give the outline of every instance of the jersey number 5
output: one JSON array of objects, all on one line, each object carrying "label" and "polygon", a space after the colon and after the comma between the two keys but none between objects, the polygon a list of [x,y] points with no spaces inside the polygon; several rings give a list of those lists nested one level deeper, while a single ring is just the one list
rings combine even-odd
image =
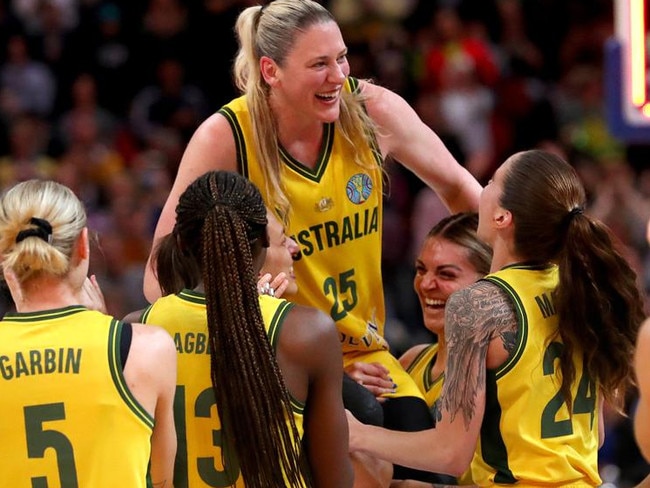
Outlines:
[{"label": "jersey number 5", "polygon": [[[29,458],[43,458],[47,449],[52,448],[56,453],[60,485],[67,488],[78,488],[78,483],[73,448],[71,442],[65,435],[58,431],[43,428],[43,423],[52,421],[65,420],[65,411],[63,403],[53,403],[51,404],[37,405],[24,407],[25,428],[27,445],[27,453]],[[48,488],[48,481],[46,476],[31,477],[32,488]]]}]

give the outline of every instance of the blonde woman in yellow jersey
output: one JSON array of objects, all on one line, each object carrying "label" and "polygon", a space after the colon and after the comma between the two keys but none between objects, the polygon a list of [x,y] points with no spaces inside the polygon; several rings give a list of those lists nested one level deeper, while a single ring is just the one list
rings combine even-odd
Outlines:
[{"label": "blonde woman in yellow jersey", "polygon": [[[387,158],[400,162],[436,191],[453,212],[477,208],[480,185],[453,157],[435,133],[422,121],[402,97],[382,87],[349,77],[347,48],[335,19],[324,7],[314,0],[277,0],[262,7],[255,6],[242,10],[236,26],[240,49],[234,64],[234,78],[243,95],[204,121],[192,137],[181,160],[177,176],[153,236],[158,240],[173,228],[175,203],[188,184],[207,170],[219,169],[240,172],[252,180],[261,190],[267,206],[277,212],[301,248],[302,258],[294,265],[300,285],[295,301],[325,311],[335,319],[347,368],[357,362],[382,364],[389,371],[380,382],[372,377],[370,387],[381,388],[384,396],[397,400],[384,403],[386,424],[396,428],[417,429],[426,426],[412,419],[428,417],[419,391],[389,351],[383,333],[385,315],[381,269],[381,254],[383,174],[381,164]],[[145,294],[150,301],[161,295],[152,266],[146,267]]]},{"label": "blonde woman in yellow jersey", "polygon": [[433,410],[437,421],[435,429],[417,433],[396,432],[360,424],[351,417],[351,448],[415,467],[459,475],[471,464],[472,481],[480,486],[506,485],[529,486],[599,486],[597,451],[603,441],[602,404],[604,400],[620,408],[632,376],[632,357],[638,328],[644,318],[643,305],[633,270],[614,246],[609,230],[600,222],[584,214],[585,192],[574,169],[557,155],[535,149],[513,155],[499,167],[480,197],[478,235],[493,247],[492,271],[486,278],[451,295],[445,310],[445,328],[448,358],[442,393]]},{"label": "blonde woman in yellow jersey", "polygon": [[157,274],[166,296],[155,302],[145,314],[145,321],[165,326],[175,337],[179,360],[179,371],[175,410],[179,434],[179,454],[175,476],[175,487],[245,486],[250,487],[351,487],[353,481],[347,441],[347,427],[341,395],[342,361],[333,320],[316,309],[292,304],[284,300],[258,294],[258,277],[269,243],[266,209],[260,193],[251,182],[235,172],[211,171],[198,178],[183,192],[176,209],[176,223],[171,234],[161,240],[157,250]]},{"label": "blonde woman in yellow jersey", "polygon": [[171,337],[161,328],[125,323],[92,308],[102,308],[103,300],[96,283],[88,278],[89,246],[85,212],[81,203],[69,188],[54,182],[30,180],[8,190],[0,200],[0,252],[3,273],[15,302],[16,312],[5,314],[0,326],[0,486],[18,488],[43,486],[110,488],[121,487],[171,487],[176,440],[172,412],[176,372],[175,348]]}]

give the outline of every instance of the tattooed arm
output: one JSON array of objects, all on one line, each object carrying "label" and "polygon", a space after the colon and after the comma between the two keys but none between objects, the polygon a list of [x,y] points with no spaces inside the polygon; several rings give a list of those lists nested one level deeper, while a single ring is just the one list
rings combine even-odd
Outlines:
[{"label": "tattooed arm", "polygon": [[452,295],[448,300],[445,313],[445,334],[447,339],[448,357],[442,394],[433,409],[437,423],[435,429],[412,433],[391,431],[358,423],[349,414],[350,428],[350,445],[352,450],[360,450],[395,463],[415,468],[460,476],[470,464],[479,435],[485,407],[486,369],[496,367],[503,363],[514,348],[517,329],[516,316],[509,298],[494,284],[481,281]]},{"label": "tattooed arm", "polygon": [[445,373],[445,381],[441,396],[434,406],[437,421],[441,421],[442,412],[447,412],[450,416],[449,421],[453,422],[457,414],[461,415],[467,429],[477,410],[475,403],[477,399],[485,393],[486,369],[500,366],[508,357],[515,347],[517,329],[516,316],[510,300],[504,292],[492,283],[481,281],[470,287],[456,293],[448,300],[445,312],[445,335],[447,339],[448,356]]}]

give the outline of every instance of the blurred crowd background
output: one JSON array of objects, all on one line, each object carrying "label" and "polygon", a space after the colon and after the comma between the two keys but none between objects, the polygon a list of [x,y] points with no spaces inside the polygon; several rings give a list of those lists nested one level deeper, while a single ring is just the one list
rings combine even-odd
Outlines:
[{"label": "blurred crowd background", "polygon": [[[199,122],[237,94],[231,82],[231,62],[237,48],[232,26],[242,8],[258,3],[248,0],[0,0],[0,191],[29,177],[52,178],[72,187],[86,204],[95,248],[91,267],[104,291],[109,312],[118,317],[145,306],[141,280],[155,224],[173,179],[185,145]],[[588,212],[609,224],[638,273],[641,289],[650,292],[650,256],[645,232],[650,213],[650,142],[628,144],[613,137],[606,124],[603,85],[604,44],[614,33],[614,0],[331,0],[322,2],[336,15],[348,46],[352,74],[391,88],[407,99],[426,123],[436,131],[459,160],[484,184],[504,158],[519,150],[537,147],[562,153],[579,171],[588,192]],[[414,258],[428,229],[448,213],[435,195],[403,167],[388,161],[389,186],[385,207],[383,268],[388,314],[386,333],[396,355],[415,342],[431,340],[422,325],[419,307],[412,285]],[[608,412],[607,439],[600,456],[604,480],[612,486],[632,486],[650,471],[637,452],[628,418]],[[12,307],[5,292],[3,309]],[[635,408],[633,394],[628,409]]]}]

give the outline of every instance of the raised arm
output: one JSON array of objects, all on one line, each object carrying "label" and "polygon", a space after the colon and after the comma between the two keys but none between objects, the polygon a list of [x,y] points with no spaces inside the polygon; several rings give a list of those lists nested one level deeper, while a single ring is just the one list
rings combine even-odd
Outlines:
[{"label": "raised arm", "polygon": [[[343,374],[341,350],[335,325],[329,316],[315,309],[296,306],[292,310],[284,323],[280,340],[281,366],[291,363],[293,368],[282,367],[284,375],[297,368],[307,374],[302,383],[307,385],[307,401],[304,422],[304,427],[309,463],[315,487],[352,487],[353,476],[348,447],[348,431],[342,399],[342,382]],[[296,381],[287,381],[290,389]]]},{"label": "raised arm", "polygon": [[363,92],[368,98],[367,104],[368,112],[378,126],[377,138],[383,156],[391,156],[415,174],[438,194],[452,213],[477,209],[481,186],[473,176],[457,162],[438,136],[423,122],[412,107],[400,96],[391,91],[379,86],[363,82]]},{"label": "raised arm", "polygon": [[[180,196],[190,183],[207,171],[219,169],[233,171],[237,171],[236,149],[233,135],[227,120],[219,114],[215,113],[201,124],[193,135],[186,148],[181,160],[174,183],[160,216],[154,234],[152,252],[160,238],[172,231],[175,221],[175,210]],[[144,284],[144,295],[150,303],[161,296],[161,292],[153,266],[151,252],[145,269]]]},{"label": "raised arm", "polygon": [[639,392],[639,396],[638,403],[634,420],[634,430],[637,443],[645,459],[650,462],[650,319],[646,319],[641,328],[638,336],[637,347],[635,354],[635,368]]}]

